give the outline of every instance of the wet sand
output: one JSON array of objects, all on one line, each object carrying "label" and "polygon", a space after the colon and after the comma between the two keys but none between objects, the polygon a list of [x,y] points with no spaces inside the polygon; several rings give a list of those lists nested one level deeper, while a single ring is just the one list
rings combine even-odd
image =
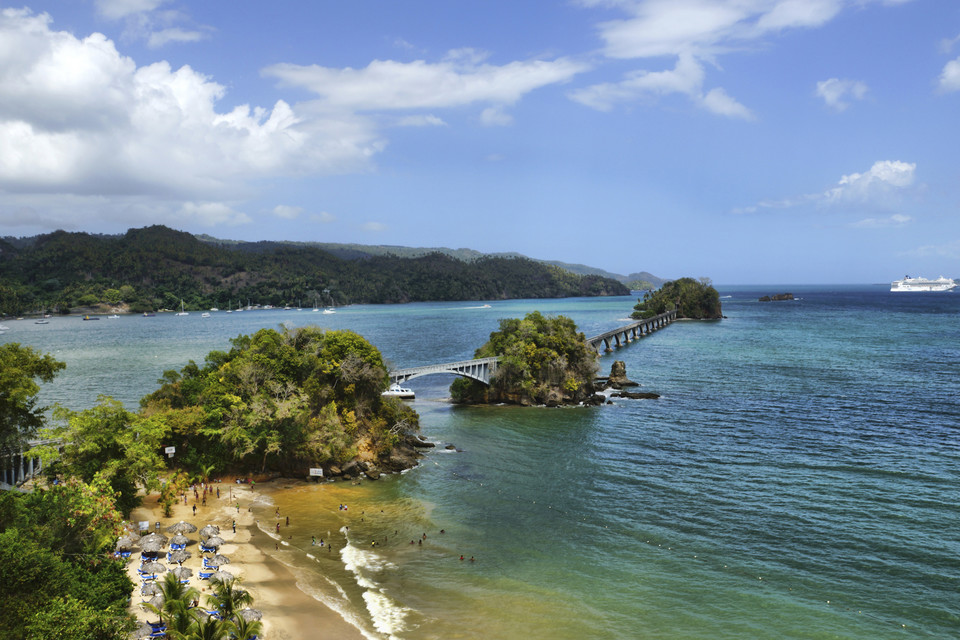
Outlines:
[{"label": "wet sand", "polygon": [[[249,508],[255,496],[249,486],[224,482],[219,485],[222,498],[208,494],[207,506],[197,505],[197,514],[193,515],[193,498],[189,497],[187,506],[182,503],[174,506],[171,518],[164,518],[155,493],[145,497],[143,505],[131,514],[132,522],[149,521],[151,533],[159,520],[161,532],[169,538],[173,536],[165,528],[183,519],[201,528],[207,524],[218,525],[225,544],[219,551],[231,559],[231,563],[222,568],[242,580],[242,585],[255,597],[252,607],[263,612],[263,640],[298,640],[302,638],[363,640],[364,636],[337,613],[299,589],[292,573],[280,562],[263,553],[253,542],[252,537],[260,536],[264,543],[273,543],[270,538],[257,529],[254,516]],[[201,591],[201,606],[205,606],[211,590],[206,581],[199,579],[198,575],[202,562],[197,542],[199,537],[197,532],[185,535],[193,541],[186,548],[193,556],[182,564],[194,570],[189,585]],[[131,611],[140,620],[157,620],[156,616],[140,606],[140,581],[137,571],[140,553],[134,552],[127,570],[136,586],[131,604]],[[236,534],[231,526],[236,520]]]}]

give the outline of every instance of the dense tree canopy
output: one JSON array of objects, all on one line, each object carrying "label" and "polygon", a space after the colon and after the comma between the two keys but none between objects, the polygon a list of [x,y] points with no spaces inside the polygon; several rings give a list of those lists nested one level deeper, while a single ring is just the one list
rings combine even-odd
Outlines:
[{"label": "dense tree canopy", "polygon": [[157,486],[159,474],[166,468],[160,453],[167,426],[162,421],[126,411],[121,403],[102,395],[97,405],[84,411],[76,412],[60,407],[54,412],[55,426],[40,430],[43,438],[59,440],[59,446],[47,445],[37,447],[32,453],[41,456],[47,476],[73,476],[90,483],[99,474],[117,494],[118,507],[125,515],[140,504],[139,488],[151,489]]},{"label": "dense tree canopy", "polygon": [[277,243],[212,244],[164,226],[130,230],[124,236],[98,236],[60,231],[4,245],[0,253],[0,316],[50,309],[65,312],[84,305],[125,303],[134,313],[162,308],[179,309],[182,299],[188,308],[230,308],[249,301],[277,306],[299,304],[392,303],[431,300],[462,300],[609,295],[627,295],[630,290],[615,280],[594,275],[579,276],[557,267],[524,258],[484,257],[466,262],[438,252],[411,258],[388,255],[342,258],[312,246]]},{"label": "dense tree canopy", "polygon": [[477,358],[500,356],[499,365],[489,387],[473,380],[458,378],[451,387],[454,400],[460,402],[512,402],[524,404],[568,403],[583,401],[594,394],[593,382],[597,373],[596,353],[586,344],[584,335],[578,331],[573,321],[565,316],[547,317],[534,310],[522,319],[502,319],[499,324],[499,330],[491,333],[490,339],[474,353]]},{"label": "dense tree canopy", "polygon": [[24,444],[26,439],[35,435],[44,422],[43,414],[46,408],[37,405],[37,396],[39,389],[37,381],[49,382],[66,365],[47,354],[42,355],[31,348],[14,343],[0,344],[0,449],[18,447]]},{"label": "dense tree canopy", "polygon": [[701,319],[716,319],[722,317],[721,305],[718,292],[710,283],[708,279],[695,280],[692,278],[687,277],[665,283],[657,291],[645,294],[635,307],[632,316],[637,319],[650,317],[676,309],[678,318]]},{"label": "dense tree canopy", "polygon": [[126,604],[133,587],[123,564],[109,555],[121,527],[121,514],[116,510],[109,486],[98,476],[90,485],[74,478],[48,488],[36,488],[30,493],[0,492],[0,565],[3,569],[3,578],[0,582],[0,637],[12,640],[37,640],[51,638],[69,638],[73,640],[121,640],[132,626],[126,611]]},{"label": "dense tree canopy", "polygon": [[389,455],[402,434],[418,429],[417,414],[397,400],[380,396],[389,379],[380,352],[360,336],[350,331],[324,331],[315,327],[277,330],[263,329],[252,335],[235,338],[230,353],[210,352],[203,368],[191,362],[179,372],[166,371],[158,390],[142,399],[143,414],[163,421],[169,428],[169,443],[176,446],[179,463],[195,469],[210,465],[219,469],[234,466],[295,471],[311,466],[340,464],[358,455],[372,460]]}]

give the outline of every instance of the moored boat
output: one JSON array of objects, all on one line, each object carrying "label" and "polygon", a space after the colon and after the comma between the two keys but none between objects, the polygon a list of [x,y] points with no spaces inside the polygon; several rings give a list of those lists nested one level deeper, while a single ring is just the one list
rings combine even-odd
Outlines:
[{"label": "moored boat", "polygon": [[415,392],[408,388],[403,388],[398,384],[394,383],[385,391],[380,395],[387,397],[397,397],[403,399],[415,399]]}]

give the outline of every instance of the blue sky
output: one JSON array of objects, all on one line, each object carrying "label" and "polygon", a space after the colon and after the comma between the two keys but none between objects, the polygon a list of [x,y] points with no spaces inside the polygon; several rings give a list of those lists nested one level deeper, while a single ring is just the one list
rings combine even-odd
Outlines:
[{"label": "blue sky", "polygon": [[612,0],[447,2],[378,0],[251,3],[161,0],[73,0],[0,7],[0,235],[26,236],[58,229],[111,233],[157,223],[192,232],[243,240],[294,240],[476,249],[583,263],[621,273],[646,270],[663,277],[709,277],[718,283],[871,283],[912,275],[960,275],[960,4],[954,0]]}]

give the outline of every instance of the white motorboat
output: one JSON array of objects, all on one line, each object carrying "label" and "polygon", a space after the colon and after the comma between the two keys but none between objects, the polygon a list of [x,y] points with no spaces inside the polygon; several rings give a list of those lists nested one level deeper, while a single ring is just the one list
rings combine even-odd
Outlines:
[{"label": "white motorboat", "polygon": [[397,397],[403,399],[415,399],[415,392],[408,388],[404,388],[395,383],[390,386],[386,391],[382,392],[381,396],[390,397]]}]

